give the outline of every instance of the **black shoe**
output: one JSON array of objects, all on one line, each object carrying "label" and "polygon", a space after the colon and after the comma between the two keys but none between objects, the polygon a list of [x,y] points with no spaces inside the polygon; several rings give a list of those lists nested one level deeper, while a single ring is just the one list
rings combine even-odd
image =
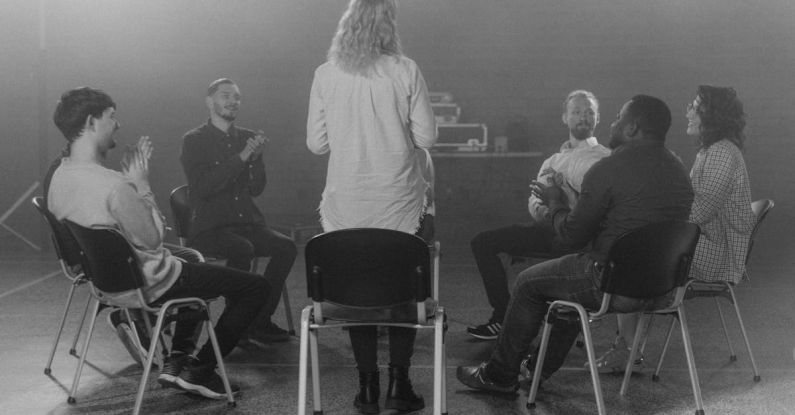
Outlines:
[{"label": "black shoe", "polygon": [[189,355],[183,352],[175,351],[165,358],[162,370],[158,377],[158,381],[163,387],[180,388],[177,382],[178,377],[187,363],[189,358]]},{"label": "black shoe", "polygon": [[487,363],[483,362],[478,366],[459,366],[457,369],[457,377],[460,382],[469,387],[478,390],[497,393],[512,394],[516,392],[519,386],[517,380],[511,383],[503,384],[497,383],[493,381],[486,376],[485,370]]},{"label": "black shoe", "polygon": [[477,326],[467,327],[467,333],[471,336],[483,340],[496,340],[502,330],[501,323],[497,322],[491,322]]},{"label": "black shoe", "polygon": [[413,390],[411,382],[408,376],[408,368],[400,366],[389,366],[389,384],[385,404],[385,409],[395,409],[401,412],[417,411],[425,407],[424,398],[420,395],[416,394]]},{"label": "black shoe", "polygon": [[[201,364],[194,358],[189,358],[184,368],[175,381],[179,387],[189,392],[203,396],[210,399],[226,400],[226,392],[221,378],[215,371],[215,364]],[[233,395],[239,394],[240,386],[229,383]]]},{"label": "black shoe", "polygon": [[379,371],[373,372],[359,372],[359,377],[360,391],[356,396],[354,402],[354,406],[358,409],[360,413],[367,414],[377,414],[380,412],[379,405],[380,392]]},{"label": "black shoe", "polygon": [[[117,333],[120,340],[132,358],[139,364],[143,364],[147,354],[147,348],[150,341],[149,336],[145,329],[136,324],[130,324],[127,320],[123,310],[119,309],[115,309],[110,312],[107,318],[109,323]],[[132,326],[136,329],[138,336],[141,342],[136,341],[135,336],[132,331]]]},{"label": "black shoe", "polygon": [[249,334],[247,340],[249,342],[261,347],[265,347],[268,343],[284,342],[289,341],[291,336],[288,331],[281,328],[277,325],[271,322],[269,322],[264,328],[252,330]]}]

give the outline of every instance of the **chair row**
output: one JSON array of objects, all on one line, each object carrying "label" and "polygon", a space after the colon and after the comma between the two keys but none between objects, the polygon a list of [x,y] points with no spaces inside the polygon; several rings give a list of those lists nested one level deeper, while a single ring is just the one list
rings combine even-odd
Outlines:
[{"label": "chair row", "polygon": [[[321,329],[362,325],[395,326],[434,330],[434,414],[446,414],[445,310],[438,303],[438,291],[440,247],[438,241],[430,247],[419,237],[401,232],[379,229],[349,229],[318,235],[307,244],[305,253],[308,293],[312,301],[301,313],[298,414],[306,412],[307,372],[311,368],[314,413],[322,413],[319,377],[318,334]],[[642,311],[647,315],[656,314],[675,315],[681,326],[697,414],[704,412],[683,302],[693,296],[711,296],[724,290],[734,306],[754,370],[754,380],[759,381],[759,377],[731,284],[694,282],[686,277],[699,234],[698,226],[687,222],[676,222],[650,225],[622,236],[611,249],[608,263],[602,275],[603,302],[600,310],[587,310],[577,303],[557,301],[551,303],[542,333],[539,356],[528,400],[528,408],[534,405],[551,324],[558,315],[572,309],[581,323],[599,414],[606,413],[596,366],[589,323],[612,313],[611,297],[617,295],[636,298],[667,298]],[[61,224],[42,206],[40,198],[34,198],[33,203],[51,228],[54,247],[66,275],[72,282],[63,315],[44,373],[50,375],[52,360],[75,289],[83,283],[91,288],[92,315],[68,401],[74,402],[80,376],[100,305],[115,306],[98,293],[141,289],[143,279],[132,248],[121,234],[111,229],[88,229],[72,223]],[[174,300],[161,304],[147,304],[140,294],[140,309],[158,315],[154,328],[145,318],[151,337],[133,413],[139,413],[151,366],[160,346],[162,330],[186,307],[202,319],[218,355],[217,344],[210,322],[210,311],[205,300],[194,298]],[[774,203],[769,200],[754,202],[753,207],[758,219],[749,249],[749,254],[759,226]],[[645,324],[640,319],[628,362],[634,361]],[[216,356],[227,393],[227,404],[235,405],[221,357]],[[659,379],[659,370],[676,320],[672,319],[654,379]],[[621,389],[621,396],[627,392],[631,363],[627,367]],[[83,324],[82,320],[70,350],[72,355]],[[637,284],[638,276],[643,276],[645,284]],[[732,360],[737,359],[730,343]]]}]

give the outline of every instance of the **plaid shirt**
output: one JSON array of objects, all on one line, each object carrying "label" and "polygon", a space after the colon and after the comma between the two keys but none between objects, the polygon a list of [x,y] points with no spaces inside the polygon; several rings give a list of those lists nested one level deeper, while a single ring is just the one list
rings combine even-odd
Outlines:
[{"label": "plaid shirt", "polygon": [[701,234],[692,263],[690,274],[693,278],[710,281],[724,280],[736,283],[741,280],[745,272],[745,262],[750,236],[756,219],[751,209],[751,194],[748,174],[741,151],[731,142],[725,139],[699,151],[690,174],[695,194],[695,198],[689,220],[701,226]]}]

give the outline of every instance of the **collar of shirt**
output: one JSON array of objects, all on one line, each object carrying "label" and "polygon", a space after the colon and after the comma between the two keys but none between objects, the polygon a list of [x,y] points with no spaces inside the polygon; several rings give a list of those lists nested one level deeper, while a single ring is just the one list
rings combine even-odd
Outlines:
[{"label": "collar of shirt", "polygon": [[229,137],[233,138],[237,138],[237,129],[233,122],[232,124],[231,122],[228,132],[224,132],[214,125],[210,119],[208,118],[206,125],[206,128],[214,135],[221,139]]},{"label": "collar of shirt", "polygon": [[594,147],[599,145],[598,141],[594,135],[584,140],[577,140],[576,144],[572,144],[571,140],[568,140],[561,145],[560,151],[569,151],[578,149],[586,147]]}]

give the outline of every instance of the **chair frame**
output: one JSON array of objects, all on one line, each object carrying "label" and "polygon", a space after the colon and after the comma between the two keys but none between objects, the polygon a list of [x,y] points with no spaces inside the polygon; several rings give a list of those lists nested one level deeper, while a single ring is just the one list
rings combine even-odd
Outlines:
[{"label": "chair frame", "polygon": [[[45,375],[51,375],[52,362],[65,325],[66,319],[77,287],[86,284],[87,280],[82,270],[76,271],[74,267],[80,265],[80,258],[69,258],[71,250],[65,249],[66,245],[75,242],[66,239],[55,227],[63,225],[54,218],[43,203],[43,197],[38,196],[31,199],[31,203],[40,214],[50,229],[52,246],[59,261],[63,275],[70,281],[70,286],[58,328],[44,370]],[[83,328],[92,297],[88,296],[80,321],[68,353],[73,356],[77,356],[76,349],[79,338]],[[77,246],[72,249],[77,253]],[[64,227],[63,232],[69,232]]]},{"label": "chair frame", "polygon": [[[189,189],[188,185],[182,185],[173,189],[170,194],[169,200],[174,221],[174,225],[180,245],[185,246],[192,221],[190,217],[192,213],[189,203]],[[282,291],[282,300],[284,307],[285,317],[288,328],[288,332],[291,336],[295,336],[296,334],[291,304],[287,288],[286,281]],[[219,263],[226,260],[221,257],[204,255],[205,261],[212,263]],[[252,263],[250,271],[256,273],[258,272],[259,264],[259,257],[255,257]]]},{"label": "chair frame", "polygon": [[[751,347],[750,343],[740,311],[734,289],[735,283],[723,280],[711,281],[703,281],[690,279],[685,287],[687,291],[684,299],[713,297],[730,353],[730,362],[738,360],[730,337],[723,312],[720,305],[719,298],[726,298],[733,306],[753,371],[753,380],[758,383],[761,378]],[[757,219],[751,234],[745,260],[746,265],[750,257],[757,233],[768,213],[776,205],[772,199],[760,199],[752,203],[751,207]],[[659,357],[656,369],[652,377],[653,382],[659,381],[659,376],[676,320],[674,316],[668,328],[664,345]],[[746,270],[745,279],[750,280]]]},{"label": "chair frame", "polygon": [[[445,345],[446,317],[444,308],[438,305],[440,246],[439,241],[434,241],[428,248],[431,259],[427,267],[431,268],[431,278],[426,289],[434,306],[433,314],[427,314],[428,300],[416,302],[417,323],[392,322],[388,321],[369,321],[363,322],[341,321],[329,323],[324,316],[322,301],[316,301],[311,280],[320,281],[322,272],[316,267],[312,267],[307,259],[307,274],[309,295],[313,300],[313,304],[305,307],[302,312],[300,326],[299,379],[298,404],[298,415],[306,415],[307,379],[307,366],[310,359],[313,394],[313,415],[323,414],[321,397],[318,348],[318,332],[323,329],[358,326],[380,326],[403,327],[418,329],[429,329],[434,331],[434,392],[433,415],[447,415],[446,394],[446,360]],[[321,234],[311,239],[307,245],[308,250],[315,239],[329,235]],[[399,232],[390,230],[376,229],[374,231]],[[348,229],[338,232],[357,231],[357,229]],[[422,278],[418,274],[419,282],[423,285]],[[412,235],[404,234],[414,238],[421,239]]]},{"label": "chair frame", "polygon": [[[153,329],[148,318],[143,319],[151,338],[136,396],[133,415],[139,414],[150,371],[156,355],[159,351],[159,342],[167,325],[174,321],[186,318],[199,318],[204,321],[204,326],[213,347],[221,377],[227,396],[227,405],[231,407],[236,405],[231,389],[215,333],[211,323],[210,310],[206,299],[195,297],[188,297],[172,299],[164,302],[151,304],[147,303],[142,289],[144,280],[138,259],[132,247],[124,236],[115,229],[105,228],[86,228],[65,219],[65,224],[74,237],[81,249],[82,263],[90,289],[93,302],[93,311],[68,400],[69,403],[75,403],[77,390],[88,351],[100,306],[104,305],[122,308],[130,320],[129,309],[116,303],[102,293],[109,280],[113,279],[112,285],[122,284],[125,288],[133,285],[140,311],[157,314],[157,320]],[[113,277],[94,274],[92,266],[92,253],[99,254],[92,246],[91,238],[103,238],[104,245],[119,249],[114,264],[124,263]],[[108,257],[109,248],[102,251],[103,260]],[[136,340],[140,343],[135,330],[133,330]]]},{"label": "chair frame", "polygon": [[[675,294],[672,303],[660,312],[676,312],[680,318],[684,343],[687,357],[692,388],[697,409],[696,414],[703,414],[703,405],[697,372],[695,366],[685,312],[682,302],[685,284],[691,259],[698,239],[699,229],[697,225],[691,223],[678,221],[668,221],[647,226],[623,235],[615,243],[609,254],[607,263],[601,271],[601,284],[603,296],[600,308],[596,311],[590,311],[580,304],[572,301],[558,300],[551,302],[545,318],[539,350],[527,403],[527,409],[534,408],[540,382],[543,365],[552,327],[562,310],[571,310],[575,312],[581,325],[595,397],[599,415],[607,414],[605,406],[590,327],[590,323],[601,319],[616,312],[611,309],[612,295],[620,295],[636,298],[654,299],[673,289]],[[687,251],[678,254],[678,266],[673,286],[666,291],[655,293],[651,291],[644,294],[627,295],[620,287],[628,277],[624,276],[613,277],[613,271],[622,260],[621,256],[633,257],[619,251],[621,240],[644,228],[661,230],[676,227],[680,228],[682,238],[688,237]],[[643,317],[637,322],[636,332],[626,366],[621,388],[620,395],[624,396],[627,391],[633,363],[638,353],[645,321]]]}]

